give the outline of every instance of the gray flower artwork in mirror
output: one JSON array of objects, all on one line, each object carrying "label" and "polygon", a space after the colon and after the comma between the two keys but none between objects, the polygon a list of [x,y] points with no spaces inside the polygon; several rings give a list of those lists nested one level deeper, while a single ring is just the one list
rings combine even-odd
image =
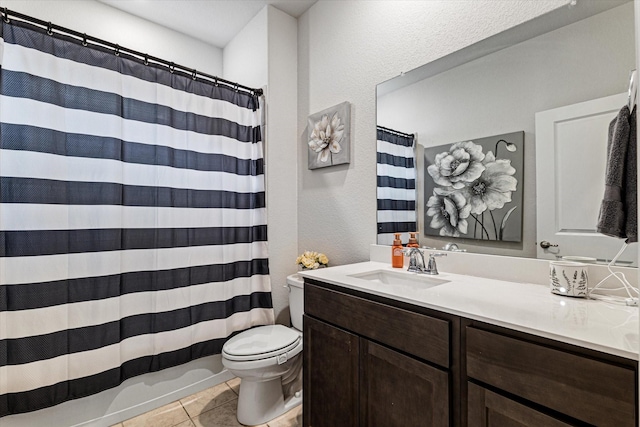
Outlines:
[{"label": "gray flower artwork in mirror", "polygon": [[471,239],[518,242],[522,241],[522,192],[524,131],[522,131],[425,148],[425,234],[437,236],[458,237]]},{"label": "gray flower artwork in mirror", "polygon": [[348,163],[350,162],[350,106],[349,102],[344,102],[335,106],[311,115],[308,118],[308,169],[314,169]]}]

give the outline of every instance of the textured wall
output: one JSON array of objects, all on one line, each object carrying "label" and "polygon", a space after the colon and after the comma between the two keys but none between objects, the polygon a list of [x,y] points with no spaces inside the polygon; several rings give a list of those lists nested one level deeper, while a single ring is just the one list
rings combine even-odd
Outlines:
[{"label": "textured wall", "polygon": [[296,271],[295,261],[297,248],[297,199],[296,195],[297,159],[296,142],[297,122],[291,119],[297,114],[297,20],[272,6],[265,6],[223,50],[224,77],[256,87],[266,87],[265,95],[266,99],[265,154],[267,197],[269,256],[273,303],[277,323],[289,324],[288,290],[284,288],[286,276]]},{"label": "textured wall", "polygon": [[295,119],[297,112],[297,23],[296,19],[272,6],[268,6],[268,53],[267,122],[266,169],[270,272],[274,309],[277,323],[289,324],[289,291],[285,288],[286,276],[296,272],[297,240],[298,221],[297,216],[297,157],[296,144],[297,124]]},{"label": "textured wall", "polygon": [[272,6],[265,6],[224,49],[223,56],[224,77],[254,87],[265,87],[266,106],[265,149],[270,273],[274,308],[277,323],[289,324],[288,290],[284,288],[286,276],[296,271],[295,261],[297,248],[297,199],[296,195],[297,159],[296,142],[297,122],[291,119],[297,114],[297,20]]},{"label": "textured wall", "polygon": [[[298,20],[298,122],[299,138],[298,217],[299,221],[298,244],[300,251],[309,249],[325,252],[333,265],[368,260],[369,245],[376,242],[375,160],[376,85],[409,70],[568,3],[566,0],[533,1],[450,1],[399,1],[319,1]],[[306,120],[308,115],[344,101],[351,102],[352,159],[350,164],[311,171],[307,169]]]},{"label": "textured wall", "polygon": [[222,75],[222,49],[186,35],[132,15],[102,3],[92,0],[3,0],[1,6],[46,21],[83,33],[145,53],[217,76]]},{"label": "textured wall", "polygon": [[236,82],[239,82],[246,86],[257,88],[262,88],[268,84],[268,36],[268,8],[264,8],[224,47],[222,56],[223,78]]}]

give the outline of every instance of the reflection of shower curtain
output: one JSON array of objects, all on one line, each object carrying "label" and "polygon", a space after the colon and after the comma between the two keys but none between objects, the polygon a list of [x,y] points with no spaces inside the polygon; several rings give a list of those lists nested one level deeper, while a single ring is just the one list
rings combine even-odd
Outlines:
[{"label": "reflection of shower curtain", "polygon": [[416,216],[416,177],[414,155],[414,137],[384,128],[378,126],[377,131],[377,222],[378,244],[391,245],[393,241],[393,233],[403,233],[402,240],[406,244],[408,240],[408,232],[417,231]]},{"label": "reflection of shower curtain", "polygon": [[274,323],[268,272],[265,195],[258,101],[255,96],[210,83],[101,48],[91,47],[22,23],[3,24],[0,94],[0,416],[39,409],[116,386],[129,377],[169,367],[218,352],[231,334],[255,325]]}]

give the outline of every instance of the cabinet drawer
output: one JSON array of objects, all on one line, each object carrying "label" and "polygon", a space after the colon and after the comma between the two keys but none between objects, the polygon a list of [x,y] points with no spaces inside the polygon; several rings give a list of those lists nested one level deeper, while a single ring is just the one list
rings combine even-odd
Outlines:
[{"label": "cabinet drawer", "polygon": [[467,375],[480,381],[590,424],[601,426],[636,426],[635,403],[637,399],[635,385],[635,370],[495,333],[468,326],[466,330],[466,361]]},{"label": "cabinet drawer", "polygon": [[309,283],[305,283],[304,304],[305,313],[311,315],[358,334],[447,368],[450,364],[449,349],[450,326],[448,321],[413,312],[357,297],[340,292],[320,287]]}]

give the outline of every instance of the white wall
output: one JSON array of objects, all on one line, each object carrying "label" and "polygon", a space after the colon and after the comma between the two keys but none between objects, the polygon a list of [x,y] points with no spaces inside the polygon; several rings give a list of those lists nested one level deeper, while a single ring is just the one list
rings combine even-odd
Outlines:
[{"label": "white wall", "polygon": [[[57,406],[26,414],[4,417],[0,421],[1,427],[29,427],[38,426],[65,427],[78,425],[109,426],[212,386],[233,377],[222,367],[220,355],[216,355],[199,359],[184,365],[129,379],[120,386],[86,398],[67,402]],[[222,50],[190,37],[133,16],[101,3],[91,0],[78,1],[70,0],[31,0],[27,1],[13,0],[3,0],[1,6],[22,13],[109,41],[214,75],[222,75]]]},{"label": "white wall", "polygon": [[268,5],[268,47],[269,51],[268,70],[269,79],[267,89],[267,136],[266,159],[268,224],[271,284],[275,314],[277,323],[289,324],[289,291],[285,288],[286,276],[296,272],[295,260],[297,256],[298,213],[297,208],[297,86],[297,20],[289,15]]},{"label": "white wall", "polygon": [[153,23],[134,16],[94,0],[2,0],[1,6],[28,15],[83,33],[144,53],[213,75],[221,76],[222,72],[222,49]]},{"label": "white wall", "polygon": [[269,259],[274,310],[277,323],[289,324],[288,290],[284,288],[286,276],[296,271],[295,259],[297,255],[297,164],[297,123],[295,119],[297,112],[297,20],[272,6],[266,6],[252,20],[225,48],[223,53],[224,67],[224,78],[257,87],[266,86],[265,95],[266,99],[265,154],[267,194]]},{"label": "white wall", "polygon": [[[300,221],[298,242],[299,248],[326,252],[332,265],[368,260],[369,244],[376,242],[375,156],[376,97],[375,84],[455,51],[568,3],[564,0],[536,1],[452,1],[448,0],[418,1],[318,1],[299,19],[298,34],[298,134],[300,138],[299,152],[298,215]],[[306,165],[305,129],[307,115],[348,100],[352,105],[352,164],[309,171]]]},{"label": "white wall", "polygon": [[261,88],[268,84],[268,8],[266,6],[224,47],[222,56],[223,70],[222,77],[228,80],[241,83],[246,86]]}]

